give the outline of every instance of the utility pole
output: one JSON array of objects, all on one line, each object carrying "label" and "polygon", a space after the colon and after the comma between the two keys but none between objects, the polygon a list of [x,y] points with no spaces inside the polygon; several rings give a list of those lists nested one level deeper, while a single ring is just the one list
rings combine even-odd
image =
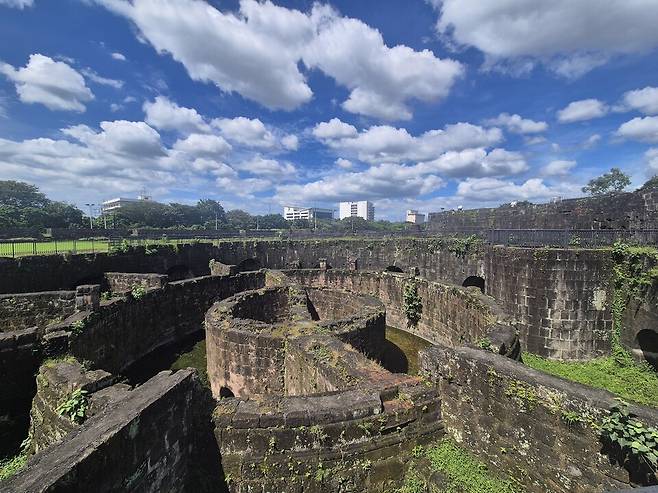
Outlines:
[{"label": "utility pole", "polygon": [[218,213],[216,209],[215,211],[215,228],[217,232],[218,229]]}]

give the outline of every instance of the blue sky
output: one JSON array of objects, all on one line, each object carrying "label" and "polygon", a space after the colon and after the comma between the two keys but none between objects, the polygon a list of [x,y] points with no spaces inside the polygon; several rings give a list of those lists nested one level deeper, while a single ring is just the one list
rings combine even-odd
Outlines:
[{"label": "blue sky", "polygon": [[83,204],[120,196],[135,196],[144,188],[158,200],[191,203],[206,197],[219,199],[227,209],[241,208],[254,213],[279,212],[283,204],[337,207],[339,200],[374,200],[378,217],[399,220],[408,207],[427,212],[444,208],[490,206],[514,200],[546,201],[556,196],[578,196],[586,181],[616,166],[630,174],[635,188],[658,171],[658,3],[654,0],[508,0],[473,0],[288,2],[165,0],[0,0],[0,178],[34,182],[53,198]]}]

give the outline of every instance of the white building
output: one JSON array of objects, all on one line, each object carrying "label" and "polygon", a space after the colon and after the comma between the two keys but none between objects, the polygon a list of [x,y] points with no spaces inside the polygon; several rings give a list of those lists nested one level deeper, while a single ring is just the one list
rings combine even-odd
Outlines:
[{"label": "white building", "polygon": [[146,201],[150,201],[153,199],[149,196],[141,195],[136,198],[117,198],[108,200],[103,202],[101,207],[103,215],[104,214],[115,211],[130,204],[140,203]]},{"label": "white building", "polygon": [[355,202],[340,202],[339,211],[340,220],[349,217],[360,217],[369,221],[374,221],[375,209],[373,204],[368,201],[357,201]]},{"label": "white building", "polygon": [[406,213],[406,222],[416,224],[423,224],[425,221],[425,214],[419,213],[418,210],[407,210]]},{"label": "white building", "polygon": [[330,209],[288,206],[284,206],[284,213],[283,215],[285,219],[290,221],[298,219],[310,220],[319,219],[333,219],[333,210]]}]

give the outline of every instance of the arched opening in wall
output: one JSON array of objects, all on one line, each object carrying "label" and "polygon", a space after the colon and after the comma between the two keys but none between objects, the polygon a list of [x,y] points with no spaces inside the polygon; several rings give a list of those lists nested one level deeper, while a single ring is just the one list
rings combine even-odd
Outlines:
[{"label": "arched opening in wall", "polygon": [[462,285],[463,287],[467,287],[474,286],[480,289],[483,294],[485,291],[485,282],[484,278],[477,276],[469,276],[463,281]]},{"label": "arched opening in wall", "polygon": [[391,265],[384,268],[385,272],[389,272],[402,273],[404,272],[401,268],[396,266]]},{"label": "arched opening in wall", "polygon": [[78,286],[85,285],[100,285],[101,292],[105,291],[109,291],[109,285],[103,273],[86,276],[77,280],[69,287],[74,289]]},{"label": "arched opening in wall", "polygon": [[188,266],[182,264],[178,264],[171,267],[165,272],[168,277],[168,281],[177,281],[187,279],[193,277],[193,274],[191,270]]},{"label": "arched opening in wall", "polygon": [[235,397],[233,392],[227,387],[221,387],[220,390],[219,394],[220,398],[231,398]]},{"label": "arched opening in wall", "polygon": [[255,271],[261,269],[261,264],[259,260],[254,258],[250,258],[242,261],[238,264],[238,271],[241,272]]},{"label": "arched opening in wall", "polygon": [[658,332],[648,329],[640,331],[637,335],[637,343],[646,362],[650,364],[655,370],[658,370]]}]

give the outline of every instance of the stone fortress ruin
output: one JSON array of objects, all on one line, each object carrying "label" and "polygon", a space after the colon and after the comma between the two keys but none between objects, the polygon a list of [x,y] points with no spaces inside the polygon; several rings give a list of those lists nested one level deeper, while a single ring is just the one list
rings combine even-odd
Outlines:
[{"label": "stone fortress ruin", "polygon": [[[520,491],[568,493],[615,491],[657,483],[653,469],[619,458],[619,452],[601,440],[600,425],[617,403],[613,394],[541,372],[522,363],[524,353],[562,361],[585,361],[612,353],[619,344],[640,361],[655,365],[658,354],[658,261],[652,252],[577,248],[520,248],[489,245],[470,240],[438,237],[423,239],[236,240],[175,246],[137,247],[110,254],[0,258],[0,453],[8,457],[22,449],[28,463],[12,477],[0,482],[0,490],[10,492],[157,492],[373,492],[396,491],[411,473],[422,476],[427,491],[441,491],[444,479],[419,458],[419,450],[449,436],[496,471],[514,479]],[[165,348],[189,344],[201,349],[203,365],[173,370]],[[423,344],[407,353],[387,339],[390,326],[415,336]],[[658,409],[631,404],[630,411],[647,427],[658,427]]]}]

